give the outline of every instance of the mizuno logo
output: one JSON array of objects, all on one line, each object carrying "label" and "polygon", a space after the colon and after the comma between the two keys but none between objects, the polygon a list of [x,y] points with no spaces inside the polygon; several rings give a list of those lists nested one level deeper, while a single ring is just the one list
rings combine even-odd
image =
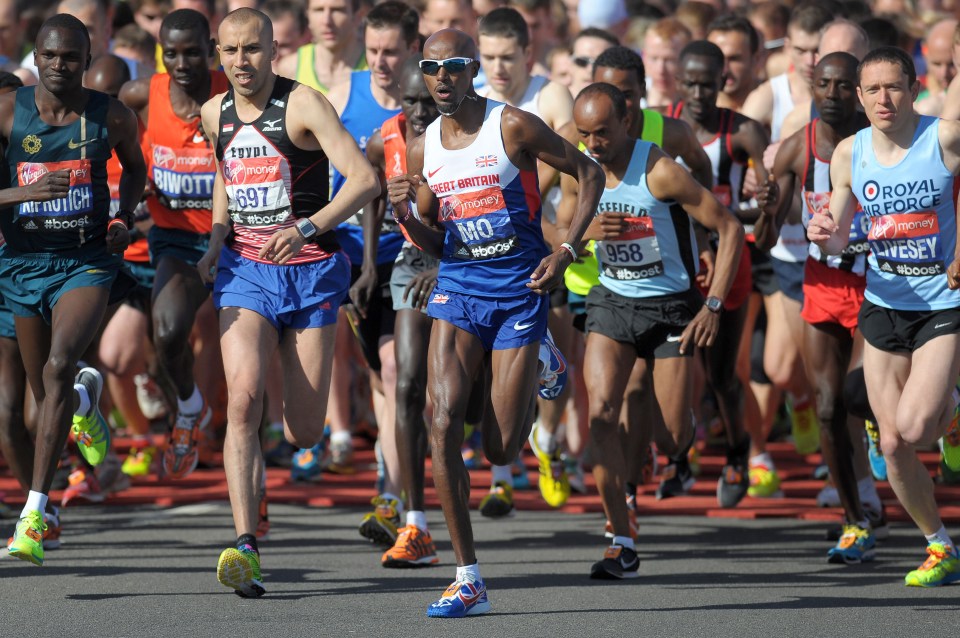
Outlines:
[{"label": "mizuno logo", "polygon": [[278,118],[272,121],[266,120],[263,121],[266,126],[265,128],[273,129],[278,127],[278,123],[284,118]]},{"label": "mizuno logo", "polygon": [[68,143],[68,148],[72,150],[80,148],[89,144],[97,140],[95,139],[85,140],[78,143],[73,141],[71,137]]},{"label": "mizuno logo", "polygon": [[535,325],[535,321],[527,324],[521,324],[519,321],[514,323],[514,331],[522,331],[527,329]]}]

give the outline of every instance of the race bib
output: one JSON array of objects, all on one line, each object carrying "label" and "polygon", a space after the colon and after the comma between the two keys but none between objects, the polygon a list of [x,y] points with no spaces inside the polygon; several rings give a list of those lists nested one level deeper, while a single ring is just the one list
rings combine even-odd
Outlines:
[{"label": "race bib", "polygon": [[604,276],[623,281],[647,279],[664,274],[664,269],[659,245],[654,228],[654,220],[649,217],[626,217],[627,229],[615,240],[605,240],[597,243],[597,255],[599,259],[601,272]]},{"label": "race bib", "polygon": [[923,211],[915,213],[882,215],[871,218],[872,222],[868,238],[880,271],[901,276],[927,276],[944,274],[946,270],[944,260],[937,215],[932,211]]},{"label": "race bib", "polygon": [[70,169],[69,191],[66,197],[42,202],[25,202],[19,206],[20,226],[26,232],[47,232],[70,231],[91,227],[94,223],[90,214],[93,208],[93,191],[90,159],[40,163],[20,162],[17,169],[19,185],[24,186],[35,183],[49,172]]},{"label": "race bib", "polygon": [[498,257],[511,253],[519,247],[519,241],[505,204],[502,191],[498,185],[479,190],[442,197],[439,218],[447,230],[448,246],[449,250],[445,250],[446,256],[468,260],[480,260]]},{"label": "race bib", "polygon": [[290,181],[289,168],[282,157],[262,157],[258,158],[224,160],[221,165],[226,190],[228,197],[228,210],[234,223],[250,227],[262,227],[280,225],[291,213],[288,185]]},{"label": "race bib", "polygon": [[212,208],[213,186],[216,172],[212,151],[196,148],[172,148],[158,145],[153,147],[151,178],[159,201],[165,207],[173,211],[187,209],[208,210]]}]

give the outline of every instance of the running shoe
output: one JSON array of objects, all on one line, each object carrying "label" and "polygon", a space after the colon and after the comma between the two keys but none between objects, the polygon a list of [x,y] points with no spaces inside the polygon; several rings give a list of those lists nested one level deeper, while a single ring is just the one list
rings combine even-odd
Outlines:
[{"label": "running shoe", "polygon": [[748,469],[746,459],[742,457],[738,459],[727,458],[727,463],[723,468],[717,484],[717,498],[720,508],[731,508],[736,507],[748,492],[750,485]]},{"label": "running shoe", "polygon": [[940,440],[940,446],[942,459],[947,468],[954,471],[960,471],[960,395],[956,386],[953,390],[954,407],[953,416],[945,434]]},{"label": "running shoe", "polygon": [[872,474],[875,480],[883,481],[887,479],[887,471],[886,462],[880,446],[880,436],[878,426],[872,421],[866,419],[865,424],[868,441],[868,456]]},{"label": "running shoe", "polygon": [[255,531],[255,535],[258,540],[262,540],[268,537],[270,529],[270,524],[268,512],[268,499],[265,487],[261,487],[258,511],[258,522]]},{"label": "running shoe", "polygon": [[105,458],[103,463],[93,470],[99,483],[102,492],[106,495],[121,492],[129,488],[131,484],[130,478],[122,472],[122,464],[116,453],[111,449]]},{"label": "running shoe", "polygon": [[237,595],[246,598],[253,598],[262,596],[265,592],[262,581],[259,554],[251,548],[245,546],[244,550],[233,547],[225,549],[219,557],[217,568],[217,579],[223,585],[233,589]]},{"label": "running shoe", "polygon": [[44,550],[53,550],[58,549],[61,545],[61,540],[62,528],[59,516],[59,508],[48,503],[46,510],[44,512],[43,518],[46,528],[43,534],[43,546]]},{"label": "running shoe", "polygon": [[873,560],[875,556],[876,537],[871,530],[863,528],[855,524],[845,524],[843,528],[843,532],[835,547],[831,548],[827,554],[828,562],[838,564],[856,564]]},{"label": "running shoe", "polygon": [[797,453],[801,455],[813,454],[819,449],[820,441],[820,429],[813,402],[806,401],[792,406],[790,411],[791,423],[791,431]]},{"label": "running shoe", "polygon": [[437,564],[439,561],[434,543],[431,536],[427,530],[421,530],[414,525],[406,525],[399,530],[399,534],[394,545],[382,555],[382,565],[386,568],[398,568],[419,567]]},{"label": "running shoe", "polygon": [[329,455],[326,461],[324,469],[329,472],[341,475],[351,475],[357,472],[353,462],[354,451],[352,442],[348,442],[339,443],[330,442]]},{"label": "running shoe", "polygon": [[818,494],[816,501],[818,507],[831,508],[841,507],[841,504],[838,491],[830,478]]},{"label": "running shoe", "polygon": [[634,549],[629,548],[619,545],[612,545],[605,551],[603,559],[593,564],[591,568],[590,578],[607,580],[630,579],[638,577],[639,559]]},{"label": "running shoe", "polygon": [[564,463],[559,452],[559,447],[550,455],[538,446],[536,439],[536,434],[540,426],[538,423],[532,430],[529,439],[530,447],[538,461],[539,471],[539,488],[543,499],[549,506],[557,508],[563,506],[567,501],[571,492],[571,487]]},{"label": "running shoe", "polygon": [[514,490],[526,490],[531,489],[531,484],[526,467],[522,460],[523,453],[521,449],[521,452],[511,465],[511,483]]},{"label": "running shoe", "polygon": [[480,504],[480,512],[483,516],[491,518],[499,518],[511,516],[515,513],[512,495],[513,490],[511,485],[503,481],[498,481],[491,488],[489,493],[484,496]]},{"label": "running shoe", "polygon": [[480,431],[473,426],[465,425],[465,434],[464,441],[461,447],[461,453],[464,464],[467,470],[477,469],[481,466],[483,457],[482,452],[482,441]]},{"label": "running shoe", "polygon": [[555,344],[548,329],[540,343],[539,356],[539,380],[538,393],[541,398],[547,400],[557,399],[562,393],[566,385],[568,376],[567,364],[563,355]]},{"label": "running shoe", "polygon": [[[863,502],[863,510],[870,525],[872,533],[877,541],[882,541],[888,539],[890,534],[889,524],[885,513],[885,509],[881,503],[879,509],[868,502]],[[835,542],[839,540],[844,532],[843,526],[837,526],[828,528],[826,536],[829,541]]]},{"label": "running shoe", "polygon": [[198,443],[200,438],[200,430],[208,425],[212,418],[212,409],[204,402],[203,406],[199,412],[194,414],[178,413],[176,423],[171,433],[169,444],[163,455],[162,463],[164,472],[167,477],[178,479],[184,478],[195,470],[199,461]]},{"label": "running shoe", "polygon": [[312,447],[298,450],[294,455],[291,467],[291,480],[295,482],[314,482],[319,481],[322,475],[322,469],[320,460],[323,450],[323,443],[318,443]]},{"label": "running shoe", "polygon": [[371,503],[374,507],[374,511],[365,515],[359,527],[359,534],[372,542],[391,547],[398,539],[398,529],[401,521],[399,512],[400,504],[399,500],[395,498],[387,498],[381,494],[372,499]]},{"label": "running shoe", "polygon": [[641,471],[641,479],[643,484],[651,484],[659,471],[657,455],[655,447],[652,442],[643,452],[642,466]]},{"label": "running shoe", "polygon": [[147,373],[143,373],[134,376],[134,382],[136,389],[136,395],[139,407],[144,417],[151,421],[167,418],[169,412],[166,400],[162,392],[154,380]]},{"label": "running shoe", "polygon": [[956,549],[948,545],[937,542],[930,542],[927,547],[928,559],[918,568],[908,573],[905,578],[905,586],[933,587],[953,582],[960,580],[960,560],[957,555]]},{"label": "running shoe", "polygon": [[262,445],[263,456],[268,466],[275,467],[290,467],[292,463],[292,456],[297,450],[293,445],[286,441],[282,424],[274,423],[265,428]]},{"label": "running shoe", "polygon": [[10,555],[42,567],[44,560],[43,536],[47,527],[44,522],[42,513],[36,509],[28,512],[25,517],[21,518],[17,524],[13,539],[8,546],[8,551]]},{"label": "running shoe", "polygon": [[153,460],[156,454],[156,448],[152,446],[141,448],[131,448],[127,457],[122,464],[121,471],[128,476],[133,477],[141,477],[149,475]]},{"label": "running shoe", "polygon": [[492,609],[488,599],[484,581],[482,579],[475,582],[468,580],[458,580],[452,583],[445,591],[439,600],[428,606],[427,617],[450,618],[460,618],[487,613]]},{"label": "running shoe", "polygon": [[83,500],[95,503],[99,503],[104,501],[106,497],[93,471],[82,467],[78,467],[70,474],[67,487],[63,492],[61,502],[61,506],[65,507],[71,502],[77,499]]},{"label": "running shoe", "polygon": [[660,484],[657,489],[656,496],[657,500],[686,495],[692,487],[695,482],[688,460],[688,457],[685,455],[679,459],[671,459],[669,464],[663,471]]},{"label": "running shoe", "polygon": [[960,472],[956,472],[947,467],[941,458],[940,462],[938,465],[938,479],[940,483],[947,485],[955,485],[960,484]]},{"label": "running shoe", "polygon": [[[626,504],[628,512],[628,521],[630,533],[630,537],[636,541],[638,537],[638,524],[636,504],[636,495],[628,495],[626,498]],[[612,523],[607,519],[603,533],[605,537],[611,539],[615,536]]]},{"label": "running shoe", "polygon": [[571,491],[581,494],[587,494],[587,487],[585,481],[585,473],[581,462],[578,457],[563,454],[561,457],[564,465]]},{"label": "running shoe", "polygon": [[110,429],[99,408],[99,401],[102,393],[103,383],[103,378],[95,368],[87,367],[80,370],[75,381],[86,388],[91,407],[86,415],[74,415],[72,421],[72,431],[81,454],[91,466],[96,466],[103,462],[111,443]]},{"label": "running shoe", "polygon": [[749,496],[759,498],[778,498],[784,496],[780,489],[780,479],[775,467],[769,467],[765,464],[761,463],[751,464],[748,471],[749,475],[750,485],[747,492]]}]

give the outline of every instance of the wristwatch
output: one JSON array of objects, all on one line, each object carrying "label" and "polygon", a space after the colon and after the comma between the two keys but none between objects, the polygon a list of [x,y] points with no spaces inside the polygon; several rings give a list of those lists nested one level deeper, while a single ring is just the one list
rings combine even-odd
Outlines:
[{"label": "wristwatch", "polygon": [[317,227],[307,218],[302,218],[296,224],[296,229],[304,240],[311,240],[317,233]]},{"label": "wristwatch", "polygon": [[711,312],[716,314],[720,313],[723,308],[723,301],[718,297],[714,296],[710,296],[705,299],[704,304],[707,309]]}]

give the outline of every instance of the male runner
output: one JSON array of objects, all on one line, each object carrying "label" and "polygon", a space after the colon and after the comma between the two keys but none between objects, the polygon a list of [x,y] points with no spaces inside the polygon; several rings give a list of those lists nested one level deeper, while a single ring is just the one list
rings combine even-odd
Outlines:
[{"label": "male runner", "polygon": [[[532,425],[539,347],[546,330],[547,300],[544,294],[561,280],[564,268],[570,264],[602,190],[601,169],[532,114],[476,96],[472,83],[479,69],[474,41],[462,32],[444,29],[427,39],[421,64],[425,80],[442,116],[408,147],[408,173],[389,181],[390,197],[398,217],[414,242],[441,259],[438,281],[427,310],[434,319],[429,356],[429,389],[435,412],[431,436],[434,477],[458,563],[456,580],[427,611],[428,616],[457,617],[486,613],[491,608],[475,555],[468,507],[469,481],[460,452],[466,403],[476,374],[489,355],[490,393],[482,432],[485,454],[493,464],[506,465],[516,457]],[[578,178],[582,189],[567,241],[549,255],[540,228],[540,195],[535,172],[537,159]],[[422,223],[412,216],[408,202],[414,197]]]},{"label": "male runner", "polygon": [[935,586],[960,579],[960,559],[938,513],[931,477],[915,452],[932,444],[945,433],[944,460],[951,469],[960,468],[960,449],[957,445],[957,397],[952,395],[960,367],[960,291],[960,264],[956,252],[956,177],[960,169],[960,123],[918,115],[912,108],[919,89],[912,57],[896,47],[880,47],[870,52],[859,65],[857,93],[871,126],[837,144],[829,170],[833,189],[829,209],[811,217],[807,235],[827,255],[839,255],[848,245],[858,200],[870,221],[867,282],[858,322],[865,340],[863,369],[871,407],[877,419],[890,482],[901,503],[928,540],[928,559],[904,579],[907,586]]},{"label": "male runner", "polygon": [[927,88],[919,95],[916,107],[917,112],[926,115],[939,116],[943,108],[948,88],[953,79],[957,74],[956,64],[960,47],[957,40],[958,21],[954,19],[945,19],[939,21],[930,27],[925,38],[923,49],[927,70]]},{"label": "male runner", "polygon": [[365,69],[364,45],[358,30],[360,18],[358,12],[360,0],[309,0],[306,7],[309,30],[315,42],[300,47],[296,52],[281,59],[277,66],[277,73],[285,77],[290,77],[325,94],[332,88],[349,79],[351,71]]},{"label": "male runner", "polygon": [[[759,209],[740,206],[744,174],[748,161],[752,160],[761,180],[767,180],[762,160],[768,137],[759,123],[731,110],[717,107],[725,63],[723,54],[718,46],[708,41],[701,40],[690,43],[680,52],[678,83],[681,100],[674,105],[670,114],[686,122],[690,125],[711,161],[714,181],[713,194],[744,224],[754,222],[759,214]],[[748,249],[743,249],[737,268],[733,286],[724,303],[724,312],[720,318],[718,342],[704,351],[706,378],[717,398],[718,410],[727,436],[727,461],[718,483],[717,496],[720,507],[733,507],[745,496],[749,485],[747,458],[750,442],[744,431],[743,384],[736,372],[737,357],[748,307],[746,303],[751,291],[751,264]]]},{"label": "male runner", "polygon": [[[607,182],[596,213],[602,219],[597,250],[601,285],[592,289],[587,298],[587,337],[584,372],[589,396],[591,437],[596,453],[594,473],[614,536],[612,545],[590,571],[593,578],[636,578],[638,565],[624,494],[625,460],[617,430],[621,403],[630,373],[639,357],[652,369],[654,391],[670,440],[663,451],[673,455],[688,446],[694,432],[690,416],[690,358],[695,346],[710,346],[716,337],[724,298],[732,285],[743,240],[743,226],[682,168],[649,143],[630,138],[626,124],[627,112],[623,95],[610,85],[599,83],[585,89],[576,100],[574,114],[579,133],[590,154],[603,168]],[[697,271],[696,241],[688,215],[719,235],[716,268],[705,305],[692,283]],[[571,203],[582,195],[579,186],[564,178],[560,219],[571,219]]]},{"label": "male runner", "polygon": [[[28,380],[40,408],[30,491],[8,552],[40,566],[43,562],[44,509],[73,412],[74,430],[82,454],[93,466],[101,463],[109,446],[109,432],[97,406],[103,380],[93,368],[84,368],[74,384],[77,362],[98,331],[120,268],[120,254],[129,242],[127,229],[133,226],[133,211],[143,190],[145,171],[138,144],[136,117],[114,98],[82,88],[82,76],[90,61],[90,39],[85,27],[75,18],[61,13],[45,21],[37,36],[35,58],[39,71],[39,85],[0,97],[0,130],[8,164],[0,205],[7,208],[0,221],[6,245],[0,264],[0,293],[15,316],[16,332]],[[115,219],[110,220],[106,164],[114,148],[125,169],[120,184],[120,209]]]},{"label": "male runner", "polygon": [[[395,543],[382,557],[383,567],[403,567],[435,564],[438,560],[425,515],[424,490],[424,466],[427,442],[427,431],[423,413],[426,402],[427,362],[429,338],[433,320],[424,312],[437,278],[438,261],[407,239],[396,259],[389,283],[396,320],[393,340],[396,364],[396,447],[398,452],[400,481],[406,498],[405,526],[395,532]],[[389,179],[406,173],[406,149],[439,115],[436,104],[426,86],[418,64],[422,57],[419,53],[409,58],[397,71],[401,113],[384,122],[380,130],[374,133],[367,145],[367,158],[377,171],[384,186]],[[386,512],[376,511],[367,524],[389,529]],[[383,219],[386,206],[386,192],[373,202],[379,219]],[[377,224],[369,240],[376,241],[381,227]]]},{"label": "male runner", "polygon": [[745,17],[734,14],[723,14],[709,25],[707,39],[718,46],[724,54],[725,63],[724,72],[725,81],[717,101],[718,106],[736,111],[740,111],[750,93],[756,88],[759,74],[762,67],[763,57],[760,48],[760,37],[756,30]]},{"label": "male runner", "polygon": [[[856,367],[862,347],[862,336],[856,329],[865,284],[868,220],[859,209],[855,215],[848,246],[839,257],[826,256],[812,243],[804,274],[804,325],[803,360],[814,389],[821,428],[821,449],[845,512],[846,522],[841,539],[827,554],[830,562],[855,563],[873,559],[875,534],[866,511],[868,503],[877,522],[882,517],[882,507],[872,480],[867,474],[862,480],[865,494],[861,497],[853,461],[858,449],[862,461],[864,456],[862,442],[863,422],[849,417],[843,398],[843,389],[849,367]],[[767,233],[776,234],[776,223],[786,217],[794,197],[795,184],[799,183],[805,221],[829,206],[831,159],[839,142],[869,124],[859,111],[855,92],[858,60],[848,53],[836,52],[821,58],[814,70],[813,101],[819,117],[786,140],[779,148],[773,170],[781,195],[765,205],[765,214],[774,215],[773,221],[765,216],[757,223],[757,235],[762,241]]]},{"label": "male runner", "polygon": [[678,97],[677,75],[678,57],[680,50],[693,39],[690,32],[677,18],[669,17],[660,20],[651,25],[645,33],[643,47],[641,54],[647,69],[647,92],[644,105],[652,108],[665,109],[674,103]]},{"label": "male runner", "polygon": [[207,99],[225,90],[227,82],[223,72],[208,70],[215,51],[207,20],[198,12],[191,9],[180,9],[170,13],[163,21],[160,33],[164,63],[169,72],[129,83],[121,92],[121,100],[138,113],[146,128],[144,147],[149,150],[147,159],[152,193],[147,201],[154,224],[149,233],[151,258],[156,267],[152,301],[153,336],[159,365],[175,389],[177,404],[177,418],[163,457],[163,471],[171,478],[184,478],[196,468],[199,457],[197,446],[201,430],[211,422],[212,411],[194,379],[194,356],[189,340],[199,310],[210,295],[195,267],[208,248],[215,169],[212,146],[201,128],[200,107]]},{"label": "male runner", "polygon": [[[321,93],[273,73],[271,63],[276,54],[270,20],[259,11],[242,8],[228,14],[220,26],[217,49],[231,85],[227,92],[210,99],[202,108],[202,123],[214,146],[218,164],[210,247],[197,266],[203,280],[214,284],[214,299],[221,316],[221,343],[228,386],[228,424],[223,456],[237,535],[236,546],[222,551],[217,568],[218,580],[242,597],[260,597],[264,592],[255,533],[263,468],[258,431],[262,417],[265,377],[272,357],[279,348],[283,378],[284,429],[287,440],[307,449],[322,437],[332,360],[337,309],[349,282],[349,265],[339,252],[332,228],[379,193],[376,175]],[[348,179],[334,200],[327,203],[328,157]]]}]

